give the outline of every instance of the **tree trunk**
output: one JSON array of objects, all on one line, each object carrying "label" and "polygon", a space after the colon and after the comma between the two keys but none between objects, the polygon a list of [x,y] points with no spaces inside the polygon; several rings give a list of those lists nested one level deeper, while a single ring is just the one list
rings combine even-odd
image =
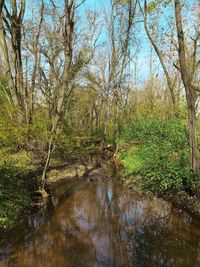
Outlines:
[{"label": "tree trunk", "polygon": [[[15,95],[17,96],[17,100],[18,104],[22,111],[23,112],[25,111],[26,93],[24,90],[23,79],[23,74],[22,57],[21,52],[22,30],[22,22],[24,17],[25,11],[25,0],[21,0],[20,3],[20,10],[18,10],[19,6],[17,3],[17,0],[14,0],[10,1],[10,8],[9,10],[5,4],[5,11],[4,22],[11,36],[11,39],[12,47],[14,55],[13,54],[14,62],[14,73],[13,77],[10,70],[10,74],[13,78],[13,82],[15,89]],[[6,59],[7,63],[9,63],[8,51],[5,51]],[[5,45],[5,49],[7,47],[6,43]],[[5,41],[5,36],[4,39]]]},{"label": "tree trunk", "polygon": [[191,103],[189,107],[188,108],[188,122],[190,143],[191,157],[190,155],[191,165],[191,169],[195,171],[198,170],[198,159],[197,161],[198,153],[197,145],[196,130],[196,109],[195,104],[192,100]]},{"label": "tree trunk", "polygon": [[0,15],[1,15],[4,3],[4,0],[0,0]]},{"label": "tree trunk", "polygon": [[2,66],[3,72],[8,81],[9,89],[12,103],[15,105],[19,105],[18,97],[17,92],[13,78],[12,72],[11,71],[9,55],[8,50],[7,43],[5,38],[5,34],[4,27],[2,19],[2,14],[0,14],[0,48],[2,56]]},{"label": "tree trunk", "polygon": [[119,109],[120,102],[120,98],[117,86],[114,90],[114,127],[113,136],[113,140],[116,146],[116,140],[119,133],[119,115],[120,107]]},{"label": "tree trunk", "polygon": [[56,98],[55,103],[55,107],[53,115],[51,132],[51,136],[48,143],[48,148],[46,161],[42,176],[42,188],[44,188],[46,182],[47,176],[46,178],[48,168],[50,161],[53,149],[53,144],[54,138],[57,132],[59,120],[61,119],[63,108],[64,101],[66,97],[66,91],[68,88],[69,83],[70,75],[72,60],[73,47],[74,31],[74,18],[75,6],[76,0],[65,0],[65,23],[63,31],[64,43],[64,68],[62,76],[61,87]]},{"label": "tree trunk", "polygon": [[149,40],[151,43],[159,59],[161,65],[163,69],[164,73],[166,77],[167,83],[170,91],[172,103],[174,114],[176,115],[178,114],[175,95],[174,90],[174,86],[167,68],[164,60],[163,57],[162,53],[156,43],[149,30],[147,23],[147,1],[145,0],[144,3],[144,11],[142,11],[141,5],[140,8],[143,13],[144,21],[144,27]]},{"label": "tree trunk", "polygon": [[196,127],[196,91],[195,93],[192,87],[191,80],[188,70],[188,68],[186,59],[185,42],[183,29],[182,22],[181,11],[181,7],[180,0],[174,0],[175,6],[175,13],[177,30],[179,47],[179,58],[181,75],[183,83],[185,88],[186,96],[188,111],[188,125],[189,129],[190,149],[190,153],[191,169],[194,171],[198,170],[198,162],[197,158],[198,152],[197,146]]}]

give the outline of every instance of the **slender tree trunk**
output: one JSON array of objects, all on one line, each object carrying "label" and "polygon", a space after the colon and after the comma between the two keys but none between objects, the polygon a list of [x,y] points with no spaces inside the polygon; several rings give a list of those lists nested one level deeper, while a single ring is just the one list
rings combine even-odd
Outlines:
[{"label": "slender tree trunk", "polygon": [[166,77],[167,83],[170,91],[173,108],[173,110],[175,115],[178,113],[177,110],[176,100],[174,90],[174,86],[167,68],[164,60],[163,57],[162,53],[156,43],[149,30],[147,23],[147,1],[145,0],[144,3],[144,9],[143,11],[141,5],[140,7],[142,14],[143,12],[144,22],[144,27],[149,40],[151,43],[159,59],[161,65],[163,69],[164,73]]},{"label": "slender tree trunk", "polygon": [[198,153],[197,145],[196,130],[196,109],[194,100],[189,102],[188,113],[188,122],[190,143],[191,157],[190,155],[191,163],[191,169],[195,171],[198,170],[198,159],[197,161]]},{"label": "slender tree trunk", "polygon": [[118,90],[118,88],[115,88],[114,91],[114,124],[113,139],[115,143],[116,146],[116,140],[119,133],[119,115],[120,107],[119,109],[120,102],[120,98]]},{"label": "slender tree trunk", "polygon": [[198,162],[197,158],[198,152],[197,146],[196,127],[196,91],[195,93],[192,87],[191,80],[188,70],[187,62],[186,58],[185,43],[184,34],[183,30],[181,12],[181,7],[180,0],[174,0],[175,6],[175,13],[177,30],[179,47],[179,58],[181,75],[183,83],[185,88],[186,96],[188,111],[188,125],[189,129],[190,149],[191,169],[194,171],[198,170]]},{"label": "slender tree trunk", "polygon": [[4,3],[4,0],[0,0],[0,15],[1,15]]},{"label": "slender tree trunk", "polygon": [[51,136],[48,143],[48,148],[46,161],[42,176],[42,188],[44,188],[46,182],[47,176],[47,172],[51,157],[53,149],[53,141],[58,129],[58,125],[59,121],[61,118],[63,110],[63,107],[64,101],[66,97],[66,91],[68,88],[69,83],[70,75],[72,61],[73,47],[74,33],[75,15],[74,17],[76,0],[65,0],[65,23],[63,31],[64,43],[64,68],[62,77],[61,88],[58,93],[55,103],[55,107],[52,121]]},{"label": "slender tree trunk", "polygon": [[24,16],[25,10],[25,0],[21,0],[21,4],[19,16],[18,13],[16,0],[12,0],[14,1],[11,1],[12,9],[13,12],[11,17],[9,17],[11,26],[10,31],[12,38],[12,44],[14,55],[15,76],[15,85],[17,89],[20,105],[23,111],[25,111],[25,105],[27,93],[24,91],[23,76],[23,72],[22,59],[21,50],[22,32],[21,34],[22,28],[22,21]]},{"label": "slender tree trunk", "polygon": [[33,42],[33,49],[34,63],[32,72],[31,83],[29,90],[27,90],[27,95],[28,93],[27,100],[27,122],[28,124],[32,124],[33,120],[34,102],[34,93],[36,85],[36,81],[37,73],[39,62],[39,47],[38,49],[40,35],[41,33],[42,26],[44,13],[44,2],[43,0],[41,5],[40,12],[40,19],[37,32]]}]

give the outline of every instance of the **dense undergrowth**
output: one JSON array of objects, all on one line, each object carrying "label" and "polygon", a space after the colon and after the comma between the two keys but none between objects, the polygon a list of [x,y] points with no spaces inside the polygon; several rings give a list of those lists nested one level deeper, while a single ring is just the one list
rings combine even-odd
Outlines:
[{"label": "dense undergrowth", "polygon": [[32,171],[33,173],[38,169],[38,164],[33,157],[23,150],[15,151],[9,149],[5,147],[1,147],[0,152],[0,229],[6,229],[13,225],[13,224],[22,212],[25,209],[30,206],[31,200],[31,192],[32,194],[31,186],[34,190],[31,177],[29,175]]},{"label": "dense undergrowth", "polygon": [[0,227],[2,228],[6,228],[10,226],[18,217],[24,208],[25,208],[30,204],[31,200],[30,196],[30,192],[27,187],[25,182],[20,176],[19,170],[17,168],[5,167],[1,167],[0,171],[3,178],[1,178],[0,189],[0,203],[1,201],[0,210]]},{"label": "dense undergrowth", "polygon": [[119,159],[124,165],[126,170],[125,175],[127,180],[131,183],[135,182],[135,177],[140,177],[139,184],[142,188],[158,193],[168,192],[173,193],[186,192],[192,194],[194,193],[198,182],[198,174],[191,171],[189,167],[189,140],[187,128],[184,120],[176,118],[172,118],[165,121],[157,119],[141,119],[136,121],[127,129],[123,131],[118,140],[119,150]]}]

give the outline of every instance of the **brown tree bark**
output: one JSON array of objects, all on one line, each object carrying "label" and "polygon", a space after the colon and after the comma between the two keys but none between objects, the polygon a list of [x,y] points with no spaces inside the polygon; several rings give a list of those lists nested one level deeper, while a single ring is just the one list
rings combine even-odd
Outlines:
[{"label": "brown tree bark", "polygon": [[11,97],[11,102],[15,105],[19,105],[17,93],[14,81],[13,75],[11,71],[10,61],[8,49],[5,34],[5,30],[4,28],[2,14],[0,14],[0,45],[2,65],[2,69],[3,73],[6,78],[8,82],[10,95]]},{"label": "brown tree bark", "polygon": [[4,3],[4,0],[0,0],[0,15],[1,15]]},{"label": "brown tree bark", "polygon": [[175,8],[175,13],[177,30],[179,47],[179,54],[180,70],[183,83],[185,88],[186,96],[188,111],[188,123],[189,131],[190,145],[190,149],[191,169],[194,171],[198,170],[198,162],[197,158],[198,152],[197,146],[196,127],[196,93],[194,90],[193,91],[191,78],[189,74],[187,62],[186,58],[186,54],[185,41],[182,23],[181,7],[180,0],[174,0]]},{"label": "brown tree bark", "polygon": [[24,17],[25,11],[25,0],[21,0],[20,10],[18,10],[17,0],[11,0],[10,2],[11,10],[11,14],[9,11],[6,5],[4,3],[5,14],[6,14],[3,18],[5,24],[8,31],[9,31],[11,38],[12,47],[14,54],[14,60],[15,74],[13,78],[17,98],[17,102],[22,110],[25,111],[25,99],[27,94],[24,90],[23,81],[23,72],[22,63],[21,48],[22,34],[21,36],[22,28],[22,22]]}]

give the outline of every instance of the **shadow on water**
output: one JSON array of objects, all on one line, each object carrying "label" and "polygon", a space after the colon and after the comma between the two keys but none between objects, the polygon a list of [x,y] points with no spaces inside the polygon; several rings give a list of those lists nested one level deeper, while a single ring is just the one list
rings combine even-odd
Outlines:
[{"label": "shadow on water", "polygon": [[131,191],[115,181],[108,180],[107,182],[89,181],[81,181],[63,185],[52,189],[51,196],[51,200],[48,205],[35,214],[27,218],[22,225],[9,236],[0,249],[0,267],[12,266],[25,267],[31,266],[44,267],[93,267],[97,266],[104,267],[124,267],[139,266],[143,267],[170,266],[168,267],[200,266],[200,227],[199,222],[194,220],[187,214],[174,208],[172,204],[157,198],[143,197],[136,193]]}]

